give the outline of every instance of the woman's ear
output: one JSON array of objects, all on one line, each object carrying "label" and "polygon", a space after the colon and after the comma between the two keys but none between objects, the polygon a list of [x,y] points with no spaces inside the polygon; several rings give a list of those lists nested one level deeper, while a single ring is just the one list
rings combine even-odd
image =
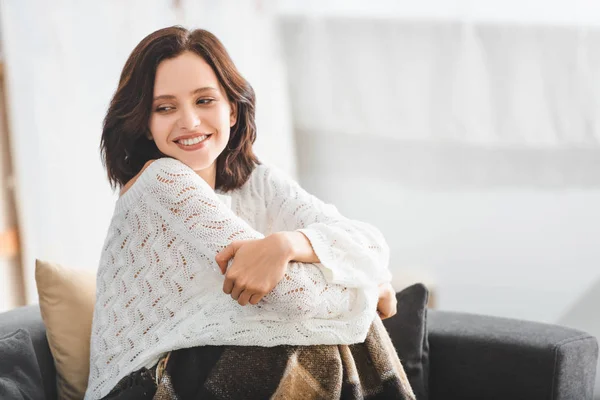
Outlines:
[{"label": "woman's ear", "polygon": [[237,120],[237,104],[235,103],[229,103],[231,104],[230,119],[230,127],[232,127],[236,124]]},{"label": "woman's ear", "polygon": [[146,138],[149,140],[153,140],[153,138],[150,130],[148,129],[146,133]]}]

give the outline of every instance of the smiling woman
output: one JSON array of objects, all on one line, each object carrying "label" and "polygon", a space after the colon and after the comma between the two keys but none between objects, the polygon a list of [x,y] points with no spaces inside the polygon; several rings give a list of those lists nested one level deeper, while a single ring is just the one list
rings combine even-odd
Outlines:
[{"label": "smiling woman", "polygon": [[[149,137],[163,154],[180,160],[194,170],[213,187],[215,187],[216,166],[212,163],[225,148],[229,140],[231,127],[235,125],[237,114],[234,106],[232,107],[215,73],[205,60],[193,52],[187,51],[175,58],[163,61],[157,69],[155,80],[153,110],[149,126]],[[191,85],[197,85],[197,89],[189,91]]]},{"label": "smiling woman", "polygon": [[[242,77],[219,40],[215,36],[204,30],[189,32],[183,28],[173,27],[157,31],[144,38],[133,51],[123,69],[118,88],[109,107],[105,120],[101,143],[101,151],[112,187],[123,186],[138,174],[147,161],[167,156],[181,160],[195,171],[213,180],[211,187],[229,190],[243,185],[258,160],[251,148],[256,138],[255,113],[255,94],[249,83]],[[191,146],[182,139],[198,140],[203,135],[210,135],[205,146]]]},{"label": "smiling woman", "polygon": [[[170,393],[166,398],[245,398],[338,398],[363,392],[386,398],[414,399],[412,390],[381,320],[396,314],[396,301],[388,268],[389,248],[377,228],[343,217],[335,207],[316,199],[278,169],[260,163],[251,149],[256,137],[253,90],[236,69],[221,43],[208,31],[170,27],[152,33],[136,47],[127,62],[105,120],[101,148],[111,185],[122,188],[103,248],[99,267],[90,351],[90,374],[85,399],[146,399],[161,391]],[[251,376],[258,367],[268,372],[259,382]],[[238,359],[251,368],[247,370],[238,367]],[[368,382],[355,377],[368,376]]]}]

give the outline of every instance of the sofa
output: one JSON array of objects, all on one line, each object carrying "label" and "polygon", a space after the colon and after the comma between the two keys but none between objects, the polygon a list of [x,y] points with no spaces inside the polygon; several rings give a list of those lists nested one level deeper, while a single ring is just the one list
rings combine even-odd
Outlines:
[{"label": "sofa", "polygon": [[[432,400],[473,399],[584,400],[593,398],[593,390],[598,354],[598,343],[595,338],[584,332],[559,326],[487,316],[442,311],[428,310],[426,314],[427,338],[422,356],[423,366],[422,374],[428,389],[428,398]],[[0,337],[20,329],[26,330],[31,338],[41,374],[46,400],[57,399],[56,372],[38,305],[32,305],[19,308],[0,314]],[[403,332],[396,328],[392,317],[384,322],[395,345],[401,341]]]}]

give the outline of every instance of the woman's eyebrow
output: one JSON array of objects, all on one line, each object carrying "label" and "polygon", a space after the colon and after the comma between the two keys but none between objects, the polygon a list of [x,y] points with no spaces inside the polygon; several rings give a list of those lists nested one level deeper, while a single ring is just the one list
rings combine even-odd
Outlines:
[{"label": "woman's eyebrow", "polygon": [[[204,87],[198,88],[192,91],[190,94],[191,95],[197,94],[201,92],[210,91],[218,91],[218,89],[214,87],[210,86],[206,86]],[[160,100],[163,99],[175,99],[175,95],[164,94],[166,95],[161,95],[154,97],[154,101]]]}]

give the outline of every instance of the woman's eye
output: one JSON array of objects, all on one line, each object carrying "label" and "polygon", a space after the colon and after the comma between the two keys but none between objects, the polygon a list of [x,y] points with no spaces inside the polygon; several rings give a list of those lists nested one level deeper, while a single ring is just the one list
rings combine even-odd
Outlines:
[{"label": "woman's eye", "polygon": [[156,108],[156,112],[167,112],[172,110],[173,108],[174,107],[166,106],[161,106]]},{"label": "woman's eye", "polygon": [[205,98],[203,99],[199,99],[197,100],[197,104],[201,104],[199,105],[205,104],[203,105],[209,104],[215,101],[214,100],[214,99],[209,98]]}]

